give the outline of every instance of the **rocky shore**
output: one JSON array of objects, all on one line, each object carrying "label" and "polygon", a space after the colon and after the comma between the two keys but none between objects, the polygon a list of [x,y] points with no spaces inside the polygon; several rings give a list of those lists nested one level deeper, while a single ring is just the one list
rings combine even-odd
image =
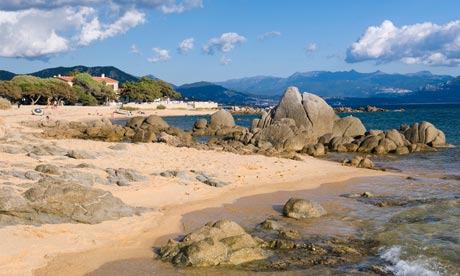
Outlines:
[{"label": "rocky shore", "polygon": [[334,110],[335,112],[340,113],[352,113],[371,112],[389,112],[390,110],[374,106],[369,106],[369,105],[365,107],[352,108],[350,107],[335,107]]},{"label": "rocky shore", "polygon": [[[349,164],[361,168],[371,168],[374,164],[364,155],[371,154],[403,154],[445,146],[445,134],[427,121],[386,131],[369,130],[355,117],[339,118],[331,107],[317,96],[306,92],[302,94],[294,87],[289,87],[277,107],[261,114],[260,118],[254,120],[250,129],[237,126],[230,112],[221,110],[211,115],[210,121],[198,120],[190,132],[170,126],[157,114],[131,117],[125,126],[115,124],[106,116],[95,119],[93,114],[68,120],[61,111],[62,119],[38,120],[34,117],[29,120],[18,121],[17,110],[9,111],[0,122],[0,179],[0,241],[4,249],[0,255],[0,275],[38,275],[52,275],[58,271],[68,271],[68,275],[84,275],[106,262],[119,259],[151,256],[150,247],[161,238],[181,231],[180,219],[183,214],[237,199],[242,196],[284,190],[312,189],[323,183],[344,180],[353,177],[385,174],[381,172],[353,168],[309,157],[325,155],[328,151],[351,152],[358,154]],[[236,224],[225,221],[211,222],[187,236],[179,243],[171,241],[160,253],[163,259],[177,264],[240,265],[257,261],[257,267],[265,267],[269,270],[288,265],[300,268],[314,264],[330,265],[336,263],[356,262],[369,249],[359,241],[346,243],[338,240],[319,239],[312,242],[290,231],[257,234],[255,229],[248,232]],[[294,199],[286,207],[285,216],[297,218],[325,215],[325,210],[315,205]],[[275,252],[266,252],[285,248],[306,250],[309,254],[302,261],[295,263],[296,253],[290,254],[289,261],[275,262],[269,255],[276,254],[279,261],[283,259]],[[298,208],[314,209],[313,215],[298,214]],[[197,142],[193,137],[212,136],[208,143]],[[262,229],[274,227],[270,221],[262,225]],[[215,258],[202,259],[212,251]]]}]

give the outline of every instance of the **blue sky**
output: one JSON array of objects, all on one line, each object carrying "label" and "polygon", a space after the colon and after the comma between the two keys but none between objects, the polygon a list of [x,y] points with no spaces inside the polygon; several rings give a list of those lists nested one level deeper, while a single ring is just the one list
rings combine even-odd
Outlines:
[{"label": "blue sky", "polygon": [[390,73],[407,73],[427,70],[439,74],[460,75],[460,69],[460,1],[337,1],[211,0],[64,0],[45,1],[37,0],[12,0],[0,5],[0,69],[20,73],[27,73],[51,67],[82,65],[90,66],[111,65],[137,76],[151,74],[175,84],[181,84],[204,80],[216,81],[261,75],[268,75],[285,77],[297,72],[320,70],[338,71],[354,69],[361,72],[369,72],[379,70]]}]

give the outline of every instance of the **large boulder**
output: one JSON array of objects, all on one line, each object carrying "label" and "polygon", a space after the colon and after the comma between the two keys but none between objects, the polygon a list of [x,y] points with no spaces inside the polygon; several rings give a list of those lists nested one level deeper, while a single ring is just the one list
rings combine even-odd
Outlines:
[{"label": "large boulder", "polygon": [[160,256],[162,260],[169,261],[176,265],[183,266],[193,266],[198,267],[224,265],[236,265],[252,261],[266,258],[266,254],[260,247],[257,241],[235,222],[226,220],[222,220],[215,222],[211,222],[202,227],[195,230],[188,234],[179,242],[171,240],[164,246],[160,250]]},{"label": "large boulder", "polygon": [[353,137],[359,136],[365,134],[366,130],[365,126],[364,126],[359,118],[351,116],[347,116],[336,121],[334,124],[332,132],[333,133],[333,137],[346,137],[344,136]]},{"label": "large boulder", "polygon": [[156,115],[151,115],[147,117],[146,117],[141,126],[141,128],[148,128],[152,127],[156,129],[165,129],[169,127],[168,123],[161,117]]},{"label": "large boulder", "polygon": [[136,210],[124,204],[120,199],[113,197],[110,192],[92,188],[72,183],[59,181],[51,178],[44,178],[22,194],[9,188],[8,190],[0,190],[0,225],[21,224],[65,223],[85,223],[92,224],[99,223],[106,220],[111,220],[126,216],[131,216],[136,213]]},{"label": "large boulder", "polygon": [[424,121],[421,123],[414,123],[404,132],[404,136],[413,144],[419,143],[424,144],[428,144],[435,147],[438,146],[442,146],[446,144],[446,140],[445,135],[442,131],[438,129],[432,124],[428,122]]},{"label": "large boulder", "polygon": [[308,200],[296,198],[291,198],[286,203],[283,208],[283,215],[287,217],[298,219],[311,218],[319,217],[327,214],[323,207],[317,203]]},{"label": "large boulder", "polygon": [[290,86],[284,93],[279,104],[276,108],[272,117],[273,121],[278,121],[284,118],[289,118],[295,121],[297,128],[307,130],[310,134],[310,140],[315,141],[324,134],[332,132],[333,124],[337,117],[333,109],[320,97],[310,93],[305,92],[301,95],[297,87]]},{"label": "large boulder", "polygon": [[210,127],[214,129],[218,129],[226,127],[230,128],[235,127],[235,124],[234,119],[232,115],[229,111],[222,109],[212,114],[210,120]]}]

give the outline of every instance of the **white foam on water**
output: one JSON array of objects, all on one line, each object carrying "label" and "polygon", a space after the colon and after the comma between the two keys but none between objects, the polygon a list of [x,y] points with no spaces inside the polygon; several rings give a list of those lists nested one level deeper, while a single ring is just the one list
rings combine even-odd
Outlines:
[{"label": "white foam on water", "polygon": [[402,251],[401,246],[393,246],[381,254],[381,258],[391,263],[392,264],[385,267],[393,273],[398,276],[440,276],[443,275],[439,272],[428,269],[432,265],[428,259],[418,259],[411,261],[401,260],[400,256]]}]

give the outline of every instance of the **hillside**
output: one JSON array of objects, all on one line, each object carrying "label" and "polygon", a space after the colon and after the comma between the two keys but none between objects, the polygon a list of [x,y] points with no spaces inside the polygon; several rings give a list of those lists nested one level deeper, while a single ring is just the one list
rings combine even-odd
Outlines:
[{"label": "hillside", "polygon": [[134,76],[123,71],[115,67],[111,66],[98,66],[94,67],[78,66],[74,66],[72,67],[62,67],[50,68],[46,69],[36,72],[29,74],[31,75],[43,78],[47,78],[55,76],[60,74],[62,75],[66,75],[72,71],[77,70],[80,72],[86,72],[94,76],[100,76],[101,74],[105,74],[105,76],[118,80],[121,84],[127,81],[138,81],[139,79],[138,77]]},{"label": "hillside", "polygon": [[11,80],[16,74],[13,73],[8,71],[0,70],[0,80]]},{"label": "hillside", "polygon": [[183,99],[185,100],[214,101],[223,104],[252,104],[257,105],[258,101],[256,97],[248,94],[235,91],[212,83],[206,82],[197,82],[195,83],[187,84],[177,87],[176,90],[177,92],[181,93]]},{"label": "hillside", "polygon": [[336,72],[322,71],[315,71],[303,73],[296,73],[286,78],[268,77],[261,76],[248,78],[236,79],[215,83],[234,90],[261,95],[281,95],[286,87],[291,86],[296,86],[302,91],[307,91],[325,97],[392,97],[415,92],[427,86],[436,86],[452,79],[452,76],[442,75],[434,75],[426,71],[410,74],[389,74],[379,71],[371,73],[362,73],[353,70]]}]

